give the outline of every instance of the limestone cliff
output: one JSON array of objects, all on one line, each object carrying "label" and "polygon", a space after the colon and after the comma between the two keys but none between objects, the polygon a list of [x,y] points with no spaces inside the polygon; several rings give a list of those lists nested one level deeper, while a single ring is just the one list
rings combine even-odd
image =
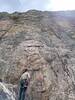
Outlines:
[{"label": "limestone cliff", "polygon": [[[18,13],[16,12],[12,14],[4,13],[0,13],[0,77],[3,81],[4,82],[8,84],[12,84],[13,86],[18,85],[19,79],[22,72],[26,67],[28,68],[31,74],[31,79],[30,84],[27,91],[27,100],[75,100],[75,11],[59,12],[45,12],[33,10],[31,10],[24,13]],[[10,100],[8,99],[3,99],[6,100]],[[0,88],[1,92],[2,88]],[[0,86],[2,86],[1,83]]]}]

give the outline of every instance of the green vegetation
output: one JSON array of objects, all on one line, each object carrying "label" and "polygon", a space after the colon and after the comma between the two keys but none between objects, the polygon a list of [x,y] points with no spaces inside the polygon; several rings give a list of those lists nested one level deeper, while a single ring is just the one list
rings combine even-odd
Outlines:
[{"label": "green vegetation", "polygon": [[10,15],[6,12],[2,12],[1,14],[0,12],[0,19],[7,19],[9,16]]},{"label": "green vegetation", "polygon": [[20,13],[16,12],[15,12],[9,15],[10,20],[11,19],[18,22],[18,21],[20,17]]}]

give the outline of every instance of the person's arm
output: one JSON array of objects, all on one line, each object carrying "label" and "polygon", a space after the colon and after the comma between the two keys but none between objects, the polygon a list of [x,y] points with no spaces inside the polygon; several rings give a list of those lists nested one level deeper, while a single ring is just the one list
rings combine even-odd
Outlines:
[{"label": "person's arm", "polygon": [[28,85],[30,82],[30,74],[28,72]]}]

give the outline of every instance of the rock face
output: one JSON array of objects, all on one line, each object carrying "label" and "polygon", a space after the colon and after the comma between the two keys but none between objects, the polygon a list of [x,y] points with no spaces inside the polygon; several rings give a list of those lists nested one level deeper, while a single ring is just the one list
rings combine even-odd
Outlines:
[{"label": "rock face", "polygon": [[[10,14],[4,13],[0,13],[0,79],[2,79],[5,83],[14,85],[18,85],[19,79],[23,70],[26,68],[30,69],[29,70],[31,75],[31,79],[29,87],[28,87],[26,99],[29,100],[75,100],[75,13],[74,11],[60,12],[45,12],[33,10],[31,10],[25,13],[17,13]],[[13,100],[11,99],[6,99],[2,98],[1,100]],[[4,95],[4,92],[0,92],[0,95]],[[9,84],[8,87],[10,87]]]},{"label": "rock face", "polygon": [[[0,100],[15,100],[16,99],[16,95],[14,91],[13,90],[13,86],[12,85],[8,85],[0,82]],[[8,88],[9,86],[10,88],[11,89]]]}]

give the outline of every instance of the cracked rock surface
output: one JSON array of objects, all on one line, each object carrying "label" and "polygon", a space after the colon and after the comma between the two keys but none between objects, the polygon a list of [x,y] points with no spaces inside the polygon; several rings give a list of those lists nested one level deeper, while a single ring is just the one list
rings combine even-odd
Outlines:
[{"label": "cracked rock surface", "polygon": [[[16,12],[12,14],[4,13],[0,13],[0,79],[5,83],[0,83],[0,94],[1,100],[17,100],[17,94],[18,90],[19,89],[14,86],[16,85],[18,86],[19,79],[23,70],[26,68],[28,68],[30,72],[31,76],[31,80],[27,92],[26,100],[75,100],[75,11],[57,12],[45,12],[33,10],[31,10],[24,13],[18,13]],[[10,92],[6,93],[4,89],[5,89]],[[12,94],[12,97],[10,97],[10,94]],[[14,87],[16,88],[14,90],[13,86]],[[11,91],[10,87],[12,87]],[[7,96],[4,98],[2,97]]]}]

